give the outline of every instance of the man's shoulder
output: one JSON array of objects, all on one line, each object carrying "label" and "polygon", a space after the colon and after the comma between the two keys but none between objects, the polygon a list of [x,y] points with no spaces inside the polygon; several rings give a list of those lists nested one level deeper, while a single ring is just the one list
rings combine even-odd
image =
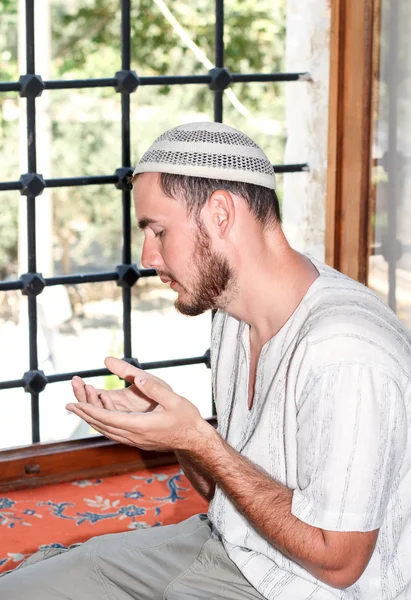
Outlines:
[{"label": "man's shoulder", "polygon": [[332,363],[334,361],[349,361],[380,365],[384,364],[402,368],[411,363],[411,340],[406,330],[393,311],[371,290],[365,286],[324,265],[320,270],[320,276],[315,291],[308,299],[306,317],[300,331],[300,339],[305,342],[316,362],[320,364]]}]

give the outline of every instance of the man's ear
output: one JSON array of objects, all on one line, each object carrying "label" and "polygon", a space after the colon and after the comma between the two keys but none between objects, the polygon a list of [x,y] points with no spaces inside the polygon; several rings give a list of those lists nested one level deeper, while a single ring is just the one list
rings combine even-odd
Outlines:
[{"label": "man's ear", "polygon": [[226,190],[216,190],[210,197],[206,204],[209,224],[214,231],[219,237],[223,238],[227,237],[235,221],[235,205],[231,193]]}]

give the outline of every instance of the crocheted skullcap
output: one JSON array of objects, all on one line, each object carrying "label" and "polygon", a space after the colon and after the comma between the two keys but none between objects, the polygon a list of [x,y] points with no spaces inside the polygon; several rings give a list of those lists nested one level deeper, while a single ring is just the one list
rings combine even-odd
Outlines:
[{"label": "crocheted skullcap", "polygon": [[155,141],[144,154],[135,169],[134,174],[150,172],[167,173],[249,183],[272,189],[276,188],[275,172],[272,165],[265,154],[257,144],[245,134],[224,124],[212,122],[196,122],[178,126],[167,131],[159,137]]}]

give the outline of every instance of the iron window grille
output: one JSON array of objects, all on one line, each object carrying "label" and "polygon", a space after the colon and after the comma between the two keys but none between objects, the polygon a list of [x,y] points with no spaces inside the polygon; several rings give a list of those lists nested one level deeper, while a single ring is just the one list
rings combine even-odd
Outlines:
[{"label": "iron window grille", "polygon": [[[31,395],[32,443],[40,442],[39,396],[48,384],[70,380],[75,375],[87,378],[111,374],[106,368],[100,368],[47,375],[38,368],[37,327],[37,296],[48,286],[115,281],[122,289],[124,353],[125,360],[142,369],[151,369],[201,364],[210,367],[210,353],[208,349],[202,356],[142,363],[133,357],[131,335],[131,288],[142,278],[157,276],[154,269],[140,269],[132,262],[131,249],[131,191],[129,180],[132,173],[130,151],[130,94],[136,92],[139,86],[180,85],[194,84],[207,85],[214,95],[214,120],[221,123],[223,119],[223,92],[232,84],[243,82],[275,82],[306,81],[310,79],[308,73],[264,73],[238,74],[232,73],[224,65],[224,0],[215,0],[215,67],[203,75],[190,75],[139,77],[131,67],[131,55],[130,0],[121,0],[121,69],[111,78],[42,81],[35,68],[34,0],[26,0],[26,60],[27,72],[14,82],[0,82],[0,92],[18,92],[20,96],[26,98],[27,110],[27,144],[28,172],[22,175],[18,181],[0,182],[0,191],[18,190],[27,197],[27,226],[28,272],[13,281],[0,281],[0,291],[19,290],[28,297],[29,351],[29,368],[20,379],[0,381],[0,390],[22,388]],[[87,185],[113,185],[122,193],[122,264],[110,272],[75,274],[44,278],[37,270],[36,251],[36,225],[35,221],[36,199],[46,188],[70,187]],[[111,175],[45,179],[37,171],[36,146],[36,99],[45,90],[98,88],[111,87],[121,94],[121,131],[122,165]],[[273,165],[277,173],[294,173],[308,170],[308,164]]]}]

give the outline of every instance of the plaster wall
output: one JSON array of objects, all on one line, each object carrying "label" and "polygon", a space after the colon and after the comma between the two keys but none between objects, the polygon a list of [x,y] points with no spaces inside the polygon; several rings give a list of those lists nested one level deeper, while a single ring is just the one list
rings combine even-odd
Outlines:
[{"label": "plaster wall", "polygon": [[327,167],[327,146],[329,90],[329,44],[331,15],[330,0],[288,0],[287,21],[286,68],[288,72],[309,71],[312,80],[286,84],[286,122],[288,139],[285,152],[285,163],[309,162],[309,173],[284,174],[283,221],[284,231],[291,245],[300,251],[307,253],[320,260],[325,260],[325,222]]}]

